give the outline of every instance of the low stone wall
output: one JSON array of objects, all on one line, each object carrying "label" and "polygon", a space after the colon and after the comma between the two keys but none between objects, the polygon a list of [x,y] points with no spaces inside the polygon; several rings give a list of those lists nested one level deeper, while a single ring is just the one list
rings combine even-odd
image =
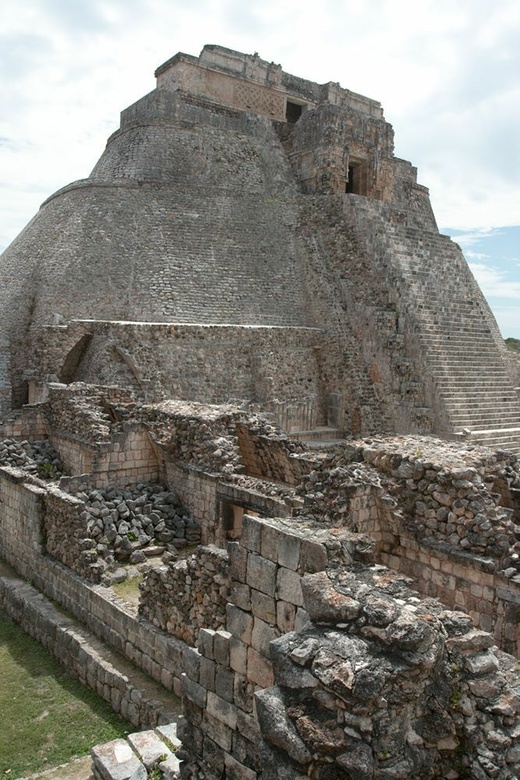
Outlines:
[{"label": "low stone wall", "polygon": [[195,553],[186,558],[149,571],[141,588],[142,592],[139,608],[139,614],[161,629],[179,638],[191,645],[195,645],[200,628],[218,629],[225,624],[226,608],[230,595],[229,557],[224,550],[211,546],[199,546]]},{"label": "low stone wall", "polygon": [[[192,649],[183,642],[162,632],[143,619],[137,619],[137,609],[115,596],[110,588],[90,583],[71,569],[46,554],[42,530],[45,526],[46,502],[49,494],[45,487],[29,483],[25,475],[13,469],[3,468],[0,472],[0,544],[1,556],[18,573],[56,603],[65,608],[98,637],[164,685],[167,689],[179,692],[181,672],[188,663]],[[74,515],[77,509],[76,499],[53,489],[51,504],[56,500],[64,521],[62,533],[67,533],[67,507]]]},{"label": "low stone wall", "polygon": [[195,467],[186,464],[166,462],[166,480],[171,489],[175,490],[185,508],[189,511],[194,520],[201,526],[201,541],[205,544],[214,542],[218,534],[216,509],[217,503],[216,495],[217,493],[218,475],[209,474]]},{"label": "low stone wall", "polygon": [[64,564],[73,571],[91,582],[96,583],[100,582],[105,568],[97,553],[91,549],[88,537],[87,521],[85,517],[85,505],[83,501],[52,486],[44,495],[44,511],[42,517],[42,528],[45,540],[45,552]]},{"label": "low stone wall", "polygon": [[493,563],[489,559],[476,557],[463,552],[456,553],[450,548],[439,543],[419,542],[402,532],[399,543],[388,552],[382,551],[378,559],[390,568],[412,578],[416,587],[423,595],[435,597],[451,608],[459,609],[470,615],[474,624],[483,630],[493,633],[498,645],[507,652],[520,658],[520,583],[515,583],[493,570]]},{"label": "low stone wall", "polygon": [[9,438],[22,439],[28,439],[34,441],[39,441],[47,438],[48,430],[46,422],[39,406],[24,406],[21,412],[19,411],[12,415],[0,425],[0,440]]},{"label": "low stone wall", "polygon": [[301,480],[312,468],[313,464],[309,457],[305,458],[303,445],[287,437],[269,435],[269,432],[251,430],[251,426],[237,425],[238,445],[245,473],[257,478],[279,482],[292,486],[297,485]]},{"label": "low stone wall", "polygon": [[66,433],[52,433],[50,437],[52,444],[60,453],[67,473],[74,475],[89,474],[93,484],[100,487],[108,485],[120,485],[131,483],[155,481],[159,480],[162,473],[157,456],[146,430],[139,424],[124,423],[123,432],[112,434],[109,442],[90,443]]},{"label": "low stone wall", "polygon": [[44,501],[46,490],[43,485],[31,484],[24,473],[12,467],[2,467],[0,471],[0,537],[2,557],[27,579],[31,579],[32,574],[38,570],[38,565],[44,549],[44,541],[42,533],[44,508]]},{"label": "low stone wall", "polygon": [[473,446],[466,450],[458,445],[426,437],[386,438],[375,437],[369,441],[341,447],[303,479],[297,490],[305,506],[295,514],[317,516],[326,525],[368,534],[375,540],[378,560],[414,579],[415,586],[425,595],[438,597],[446,604],[467,611],[479,627],[493,632],[502,649],[520,655],[520,631],[518,607],[520,600],[520,548],[518,487],[520,483],[518,455]]},{"label": "low stone wall", "polygon": [[11,577],[0,577],[0,607],[24,632],[35,639],[52,655],[56,658],[67,671],[107,701],[115,712],[119,713],[137,728],[149,728],[168,723],[176,717],[176,713],[168,709],[168,705],[157,697],[157,691],[151,691],[134,679],[133,681],[100,653],[96,643],[88,639],[82,631],[78,631],[73,621],[61,613],[36,590],[29,584]]}]

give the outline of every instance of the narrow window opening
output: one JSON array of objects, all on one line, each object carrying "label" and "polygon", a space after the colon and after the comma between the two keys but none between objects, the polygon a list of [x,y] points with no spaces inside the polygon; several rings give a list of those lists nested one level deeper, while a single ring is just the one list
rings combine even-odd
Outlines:
[{"label": "narrow window opening", "polygon": [[249,508],[234,504],[228,501],[222,501],[221,508],[222,527],[225,539],[230,540],[235,540],[240,538],[242,530],[243,518],[244,514],[258,516],[258,512]]},{"label": "narrow window opening", "polygon": [[345,189],[346,193],[359,194],[359,166],[350,164],[348,167],[348,176]]}]

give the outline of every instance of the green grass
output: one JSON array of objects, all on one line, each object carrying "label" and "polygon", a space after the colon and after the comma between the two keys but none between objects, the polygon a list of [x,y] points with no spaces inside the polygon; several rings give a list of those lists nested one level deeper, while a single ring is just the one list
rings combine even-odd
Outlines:
[{"label": "green grass", "polygon": [[120,583],[116,583],[111,586],[113,590],[119,597],[136,605],[139,603],[140,592],[139,585],[143,581],[143,577],[141,574],[140,576],[128,579]]},{"label": "green grass", "polygon": [[67,674],[58,663],[34,640],[26,635],[0,612],[0,778],[15,778],[21,775],[53,767],[77,757],[86,755],[93,746],[125,735],[132,729],[128,723],[114,714],[106,702]]}]

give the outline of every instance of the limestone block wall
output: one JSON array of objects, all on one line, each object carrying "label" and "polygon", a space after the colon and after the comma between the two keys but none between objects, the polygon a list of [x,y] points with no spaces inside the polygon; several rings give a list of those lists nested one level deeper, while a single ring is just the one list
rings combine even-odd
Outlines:
[{"label": "limestone block wall", "polygon": [[520,656],[520,582],[514,582],[493,570],[493,566],[489,559],[454,552],[439,545],[420,543],[401,531],[399,544],[390,548],[388,553],[383,547],[379,559],[390,568],[412,578],[416,587],[423,595],[437,598],[451,608],[462,610],[470,616],[475,626],[493,634],[498,645],[504,650],[516,656]]},{"label": "limestone block wall", "polygon": [[0,426],[0,440],[9,438],[20,439],[25,439],[33,441],[39,441],[48,438],[48,430],[46,422],[41,410],[38,406],[27,406],[20,411],[8,417]]},{"label": "limestone block wall", "polygon": [[518,678],[514,659],[496,652],[491,635],[473,629],[469,616],[447,610],[432,601],[424,602],[404,584],[401,576],[373,563],[375,544],[369,551],[366,538],[293,522],[245,517],[241,541],[229,543],[232,587],[223,629],[199,631],[196,659],[183,678],[184,722],[180,731],[184,758],[208,777],[220,777],[225,770],[240,778],[274,778],[280,775],[330,777],[330,770],[374,778],[417,776],[440,779],[455,768],[476,777],[491,778],[496,768],[505,779],[513,780],[519,761],[517,729],[520,702],[507,686]]},{"label": "limestone block wall", "polygon": [[29,580],[37,569],[39,560],[44,548],[43,523],[46,489],[42,486],[27,483],[26,476],[18,469],[3,466],[0,470],[0,533],[2,557]]},{"label": "limestone block wall", "polygon": [[[67,521],[76,510],[76,500],[56,490],[50,502],[46,488],[27,483],[26,476],[14,469],[0,468],[0,543],[1,557],[23,577],[56,603],[66,609],[109,646],[122,654],[170,690],[179,691],[181,670],[189,663],[191,649],[184,642],[164,633],[145,620],[137,619],[136,608],[114,596],[110,588],[88,583],[82,570],[77,575],[73,568],[65,565],[49,555],[44,543],[47,530],[52,528],[57,544],[67,535],[67,547],[71,552],[68,562],[80,568],[81,551],[77,549],[77,558],[73,556],[75,532]],[[56,529],[51,523],[54,512],[56,516]],[[50,511],[45,520],[47,505]]]},{"label": "limestone block wall", "polygon": [[246,327],[107,322],[76,322],[65,328],[46,328],[41,332],[38,344],[39,372],[46,377],[62,376],[70,355],[87,335],[90,340],[71,372],[74,380],[131,388],[136,398],[156,402],[170,397],[208,403],[225,403],[234,398],[260,403],[264,409],[280,414],[278,404],[298,404],[302,407],[294,414],[293,427],[301,420],[300,429],[307,429],[323,417],[318,357],[322,336],[320,330],[311,328]]},{"label": "limestone block wall", "polygon": [[200,546],[192,555],[163,567],[153,569],[147,574],[139,605],[139,613],[157,627],[194,646],[200,629],[204,628],[217,629],[225,625],[226,605],[229,601],[230,592],[229,560],[225,551],[213,546]]},{"label": "limestone block wall", "polygon": [[182,464],[166,462],[166,480],[169,487],[175,491],[183,504],[197,523],[201,526],[201,540],[204,545],[213,542],[218,536],[217,522],[216,517],[218,476],[205,473],[201,470],[187,464]]},{"label": "limestone block wall", "polygon": [[293,487],[300,482],[302,478],[312,467],[312,462],[304,454],[303,445],[296,443],[288,437],[270,437],[262,432],[257,433],[249,426],[237,424],[238,445],[245,473],[251,476],[284,483]]},{"label": "limestone block wall", "polygon": [[425,437],[408,437],[404,440],[382,438],[341,449],[305,477],[296,490],[303,500],[303,508],[295,513],[317,515],[333,528],[347,528],[355,532],[367,534],[374,540],[377,559],[391,568],[413,578],[415,586],[424,595],[436,597],[452,607],[464,609],[480,627],[493,633],[502,650],[519,654],[518,604],[520,596],[518,521],[520,508],[516,497],[519,481],[517,455],[477,448],[465,451],[456,445]]},{"label": "limestone block wall", "polygon": [[91,444],[80,439],[63,433],[51,433],[50,440],[53,446],[60,454],[67,473],[74,475],[89,474],[94,486],[118,485],[130,483],[159,481],[161,470],[157,457],[147,432],[140,426],[132,430],[128,430],[113,436],[110,442],[101,442],[97,444]]}]

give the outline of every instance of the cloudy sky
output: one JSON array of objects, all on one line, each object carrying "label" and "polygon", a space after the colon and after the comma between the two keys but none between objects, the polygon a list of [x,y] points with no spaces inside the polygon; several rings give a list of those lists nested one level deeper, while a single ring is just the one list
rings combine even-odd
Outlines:
[{"label": "cloudy sky", "polygon": [[145,0],[0,0],[0,249],[4,248],[31,218],[45,197],[68,182],[87,176],[103,149],[108,135],[118,127],[119,111],[154,88],[154,68],[180,50],[197,56],[205,43],[214,43],[249,53],[258,52],[262,58],[279,63],[290,73],[319,82],[331,81],[380,101],[396,133],[396,154],[418,166],[419,182],[429,187],[439,227],[457,238],[492,307],[504,336],[520,337],[520,0],[318,0]]}]

